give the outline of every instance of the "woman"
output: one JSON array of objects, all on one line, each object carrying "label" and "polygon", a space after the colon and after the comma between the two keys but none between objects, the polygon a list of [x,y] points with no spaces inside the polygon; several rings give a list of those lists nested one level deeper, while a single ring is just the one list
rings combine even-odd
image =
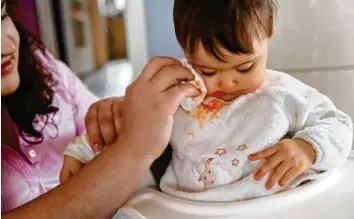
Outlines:
[{"label": "woman", "polygon": [[[107,149],[100,156],[65,183],[53,189],[58,183],[58,177],[62,162],[62,152],[67,143],[84,129],[84,117],[88,108],[96,99],[71,72],[64,64],[53,58],[35,36],[31,35],[18,24],[14,25],[11,18],[7,15],[5,1],[2,1],[1,23],[2,29],[1,42],[2,46],[1,55],[2,70],[1,81],[2,107],[2,218],[86,218],[90,217],[106,218],[113,214],[126,200],[149,168],[152,162],[159,156],[166,146],[171,133],[172,121],[171,116],[177,108],[182,98],[198,93],[192,86],[187,84],[175,86],[175,80],[192,80],[192,75],[175,60],[164,58],[154,59],[148,64],[139,78],[128,90],[120,111],[122,115],[119,129],[120,137],[116,140],[117,127],[112,122],[116,117],[111,109],[117,106],[113,100],[107,100],[93,106],[90,113],[96,115],[88,119],[88,131],[94,135],[90,139],[96,139],[96,145],[114,143]],[[113,128],[108,137],[104,137],[107,129]],[[110,203],[104,202],[110,199]],[[131,174],[133,169],[135,174]]]}]

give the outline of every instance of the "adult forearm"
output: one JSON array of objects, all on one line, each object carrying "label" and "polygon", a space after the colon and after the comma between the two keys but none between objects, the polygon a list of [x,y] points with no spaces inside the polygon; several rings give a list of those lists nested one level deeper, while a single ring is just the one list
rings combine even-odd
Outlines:
[{"label": "adult forearm", "polygon": [[116,211],[127,200],[143,177],[148,170],[151,163],[148,159],[140,155],[136,155],[129,148],[135,147],[128,144],[122,140],[109,147],[77,174],[71,177],[68,181],[49,192],[30,202],[1,216],[5,219],[10,219],[14,218],[19,219],[25,218],[48,219],[64,219],[110,218]]}]

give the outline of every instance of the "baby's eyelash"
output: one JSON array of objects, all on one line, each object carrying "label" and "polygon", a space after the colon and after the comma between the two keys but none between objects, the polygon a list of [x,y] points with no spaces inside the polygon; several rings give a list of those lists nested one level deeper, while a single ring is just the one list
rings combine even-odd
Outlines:
[{"label": "baby's eyelash", "polygon": [[207,77],[211,77],[215,75],[217,72],[216,71],[212,72],[209,72],[201,71],[202,74]]},{"label": "baby's eyelash", "polygon": [[249,68],[240,70],[236,69],[238,72],[243,73],[247,73],[253,69],[255,65],[256,64],[252,64]]}]

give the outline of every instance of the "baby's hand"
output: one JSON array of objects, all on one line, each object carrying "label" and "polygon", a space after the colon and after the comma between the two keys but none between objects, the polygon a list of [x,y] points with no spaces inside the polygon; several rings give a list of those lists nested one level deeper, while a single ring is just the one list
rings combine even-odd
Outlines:
[{"label": "baby's hand", "polygon": [[314,149],[311,144],[303,140],[299,139],[285,139],[272,146],[267,148],[264,150],[254,154],[249,155],[249,160],[253,161],[258,160],[265,159],[266,161],[254,176],[255,180],[259,180],[270,171],[272,174],[269,178],[266,184],[266,189],[270,189],[277,183],[281,186],[286,186],[291,182],[298,176],[303,173],[310,168],[313,164],[315,160],[316,154]]},{"label": "baby's hand", "polygon": [[62,170],[61,169],[59,180],[60,178],[60,183],[62,183],[73,175],[77,173],[83,166],[83,164],[78,160],[72,157],[68,156],[64,156],[64,160]]}]

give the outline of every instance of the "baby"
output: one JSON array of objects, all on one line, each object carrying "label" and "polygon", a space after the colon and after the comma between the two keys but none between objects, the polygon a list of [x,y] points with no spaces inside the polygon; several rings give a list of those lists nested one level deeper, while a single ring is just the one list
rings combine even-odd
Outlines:
[{"label": "baby", "polygon": [[[186,59],[181,62],[192,71],[196,79],[195,84],[203,91],[200,97],[186,100],[175,114],[171,143],[173,150],[172,160],[160,184],[161,190],[173,196],[195,201],[212,202],[226,202],[244,200],[265,196],[293,188],[306,181],[316,179],[341,165],[348,156],[352,144],[353,126],[350,117],[336,108],[331,100],[314,89],[284,73],[266,69],[268,46],[269,41],[274,32],[274,20],[276,12],[275,2],[271,0],[251,0],[247,1],[233,0],[175,0],[174,11],[174,20],[176,36],[185,53]],[[95,156],[84,137],[80,137],[78,142],[69,145],[65,154],[85,163]],[[63,171],[72,171],[73,167],[64,164]]]}]

